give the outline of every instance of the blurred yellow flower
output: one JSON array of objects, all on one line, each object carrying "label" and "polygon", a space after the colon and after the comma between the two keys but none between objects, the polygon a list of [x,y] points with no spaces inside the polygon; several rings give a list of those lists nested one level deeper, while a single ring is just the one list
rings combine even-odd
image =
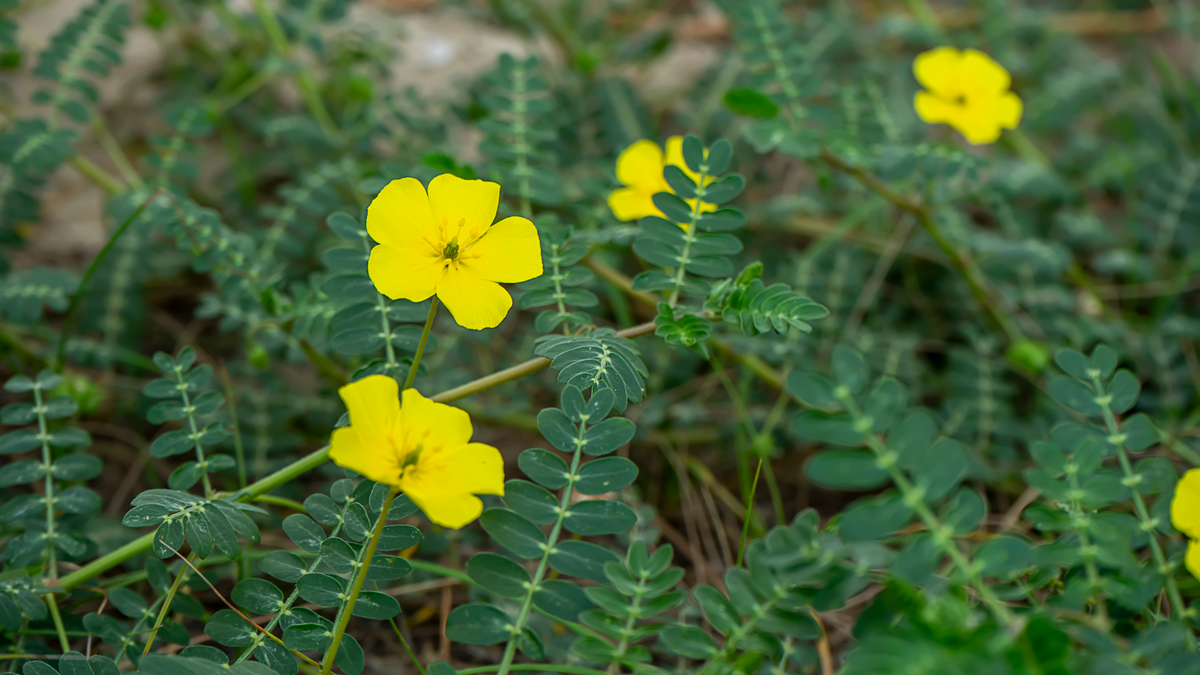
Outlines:
[{"label": "blurred yellow flower", "polygon": [[1184,474],[1177,484],[1171,507],[1171,516],[1173,527],[1190,539],[1185,557],[1186,568],[1196,577],[1200,579],[1200,508],[1200,469],[1191,469]]},{"label": "blurred yellow flower", "polygon": [[[667,139],[665,157],[663,150],[653,141],[643,139],[632,144],[619,154],[616,165],[616,174],[619,181],[625,186],[612,192],[608,199],[608,203],[617,220],[632,221],[648,216],[665,216],[652,202],[653,195],[662,192],[674,193],[663,176],[664,166],[673,165],[678,167],[693,181],[699,179],[699,175],[689,169],[682,156],[682,136],[672,136]],[[708,212],[716,210],[718,206],[702,202],[700,212]],[[686,200],[694,209],[696,200]],[[705,180],[705,186],[714,180],[710,177]]]},{"label": "blurred yellow flower", "polygon": [[918,55],[912,66],[917,79],[928,91],[917,92],[914,103],[917,112],[923,121],[932,124],[945,123],[956,129],[972,144],[985,144],[995,142],[999,137],[1002,129],[1015,129],[1022,117],[1022,103],[1019,97],[1010,91],[1011,77],[1004,67],[982,52],[972,49],[960,51],[951,47],[940,47]]},{"label": "blurred yellow flower", "polygon": [[542,275],[541,251],[537,229],[527,218],[509,217],[493,225],[499,202],[500,185],[482,180],[465,180],[446,173],[431,180],[428,191],[415,177],[391,181],[368,206],[367,231],[378,244],[371,252],[367,272],[379,291],[390,298],[420,302],[436,294],[460,326],[477,330],[496,326],[505,318],[513,299],[500,283],[517,283]]},{"label": "blurred yellow flower", "polygon": [[341,467],[354,471],[375,482],[399,487],[432,522],[450,528],[460,528],[476,519],[483,510],[478,494],[504,495],[503,459],[496,447],[469,442],[473,431],[468,414],[459,409],[429,400],[413,389],[404,390],[401,407],[396,380],[382,375],[372,375],[342,387],[339,392],[349,411],[351,425],[333,430],[329,457]]}]

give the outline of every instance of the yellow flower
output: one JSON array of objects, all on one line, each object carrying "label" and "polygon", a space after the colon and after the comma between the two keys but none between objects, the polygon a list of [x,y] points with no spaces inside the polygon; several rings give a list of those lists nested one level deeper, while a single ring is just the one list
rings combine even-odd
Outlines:
[{"label": "yellow flower", "polygon": [[413,389],[404,390],[401,408],[396,380],[382,375],[372,375],[342,387],[339,392],[349,411],[351,425],[333,430],[329,457],[341,467],[354,471],[375,482],[396,486],[435,524],[457,529],[477,519],[483,509],[478,494],[504,495],[503,459],[497,448],[479,443],[471,443],[472,427],[468,414],[462,410],[429,400]]},{"label": "yellow flower", "polygon": [[[678,166],[694,182],[700,176],[687,167],[682,154],[682,136],[673,136],[667,139],[665,157],[662,149],[652,141],[643,139],[632,144],[619,155],[616,164],[616,174],[619,181],[625,186],[614,191],[609,196],[608,203],[616,218],[622,221],[632,221],[648,216],[665,216],[654,204],[652,198],[654,194],[662,192],[674,193],[662,175],[666,165]],[[716,210],[718,206],[703,202],[700,209],[702,213]],[[695,208],[695,200],[688,200],[689,205]],[[714,180],[710,177],[705,180],[706,185]]]},{"label": "yellow flower", "polygon": [[431,180],[428,191],[415,177],[391,181],[369,205],[366,228],[378,245],[369,254],[368,274],[380,292],[391,298],[420,302],[436,294],[460,326],[476,330],[498,326],[511,308],[512,298],[500,283],[517,283],[542,275],[541,251],[537,229],[528,219],[512,216],[492,225],[498,208],[500,185],[480,180],[464,180],[446,173]]},{"label": "yellow flower", "polygon": [[1022,115],[1022,102],[1016,94],[1009,91],[1011,80],[1009,73],[998,63],[982,52],[972,49],[961,51],[951,47],[940,47],[919,55],[914,62],[913,68],[916,78],[928,91],[917,92],[914,102],[916,111],[923,121],[931,124],[944,123],[956,128],[971,144],[985,144],[994,142],[999,138],[1002,128],[1015,129]]},{"label": "yellow flower", "polygon": [[1195,577],[1200,578],[1200,510],[1200,469],[1191,469],[1184,474],[1177,484],[1171,507],[1171,517],[1173,526],[1190,539],[1185,558],[1186,567]]}]

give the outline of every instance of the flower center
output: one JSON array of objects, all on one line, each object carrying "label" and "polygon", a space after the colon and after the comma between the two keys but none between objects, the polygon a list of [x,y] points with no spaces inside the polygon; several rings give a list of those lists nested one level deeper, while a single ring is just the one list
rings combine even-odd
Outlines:
[{"label": "flower center", "polygon": [[416,467],[423,449],[423,445],[418,445],[417,447],[407,452],[404,457],[401,468],[401,476],[411,467]]},{"label": "flower center", "polygon": [[458,257],[459,251],[458,237],[454,236],[446,245],[443,250],[443,256],[448,259],[453,260]]}]

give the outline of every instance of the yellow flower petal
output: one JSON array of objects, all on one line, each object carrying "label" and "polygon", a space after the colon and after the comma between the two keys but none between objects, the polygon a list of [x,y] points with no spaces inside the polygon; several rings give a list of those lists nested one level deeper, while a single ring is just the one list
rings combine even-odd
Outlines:
[{"label": "yellow flower petal", "polygon": [[944,95],[952,97],[957,93],[960,61],[962,56],[958,50],[952,47],[944,46],[923,53],[917,56],[913,64],[914,77],[925,87],[936,94]]},{"label": "yellow flower petal", "polygon": [[984,145],[990,143],[994,143],[1000,139],[1000,125],[988,115],[961,114],[958,119],[950,121],[950,125],[960,132],[962,137],[967,139],[967,143],[974,145]]},{"label": "yellow flower petal", "polygon": [[532,222],[522,217],[509,217],[495,224],[460,256],[460,266],[469,273],[486,280],[503,283],[518,283],[540,276],[543,271],[540,242],[537,230]]},{"label": "yellow flower petal", "polygon": [[512,305],[512,299],[508,292],[497,283],[479,278],[459,266],[451,265],[438,283],[437,295],[450,312],[457,323],[464,328],[478,330],[495,327],[504,319]]},{"label": "yellow flower petal", "polygon": [[1176,485],[1175,493],[1171,505],[1171,519],[1174,528],[1192,539],[1200,539],[1200,469],[1191,469],[1184,474]]},{"label": "yellow flower petal", "polygon": [[381,375],[373,375],[343,386],[338,392],[349,410],[351,426],[334,429],[330,443],[330,458],[338,465],[356,472],[374,481],[391,484],[396,481],[400,473],[401,459],[392,442],[399,428],[400,410],[397,385],[394,379]]},{"label": "yellow flower petal", "polygon": [[370,442],[377,440],[386,441],[395,431],[400,418],[400,402],[396,380],[383,375],[372,375],[341,387],[338,392],[349,412],[351,425],[358,431],[363,441]]},{"label": "yellow flower petal", "polygon": [[1189,572],[1195,577],[1200,579],[1200,544],[1195,540],[1190,540],[1185,555],[1185,565]]},{"label": "yellow flower petal", "polygon": [[500,186],[496,183],[480,180],[465,180],[451,174],[441,174],[431,181],[429,187],[429,197],[437,224],[447,227],[449,234],[444,237],[446,241],[457,235],[459,247],[465,248],[476,238],[483,235],[492,224],[496,215],[499,202]]},{"label": "yellow flower petal", "polygon": [[1021,99],[1014,93],[1007,91],[996,104],[996,118],[1001,127],[1008,129],[1015,129],[1018,125],[1022,116],[1023,110],[1023,105]]},{"label": "yellow flower petal", "polygon": [[411,501],[416,504],[431,522],[452,529],[459,529],[473,521],[481,515],[483,508],[482,502],[479,498],[467,493],[426,492],[402,485],[402,488]]},{"label": "yellow flower petal", "polygon": [[355,472],[375,482],[386,484],[394,484],[400,475],[401,463],[399,456],[388,442],[372,438],[366,438],[352,426],[335,429],[331,435],[329,457],[337,465]]},{"label": "yellow flower petal", "polygon": [[1005,68],[985,53],[974,49],[966,49],[961,54],[961,59],[958,65],[958,87],[967,92],[973,92],[984,95],[996,95],[1008,91],[1011,86],[1011,76]]},{"label": "yellow flower petal", "polygon": [[477,518],[482,510],[482,503],[474,494],[504,495],[503,458],[496,448],[479,443],[470,443],[451,450],[429,455],[422,454],[416,471],[406,475],[401,481],[402,489],[430,520],[440,525],[457,529]]},{"label": "yellow flower petal", "polygon": [[614,191],[609,195],[608,204],[614,215],[619,221],[633,221],[650,215],[662,217],[662,213],[654,204],[652,200],[652,193],[642,191],[632,188],[621,188]]},{"label": "yellow flower petal", "polygon": [[663,150],[653,141],[643,139],[634,143],[619,154],[616,164],[616,174],[619,181],[625,186],[634,188],[643,193],[651,194],[669,190],[662,173],[663,167]]},{"label": "yellow flower petal", "polygon": [[468,413],[460,409],[428,399],[411,387],[403,392],[400,424],[402,444],[406,448],[414,448],[421,444],[424,448],[423,452],[437,453],[449,449],[456,449],[468,443],[473,432],[472,425]]},{"label": "yellow flower petal", "polygon": [[444,469],[448,478],[452,476],[455,487],[473,494],[487,494],[504,496],[504,463],[502,455],[497,448],[481,443],[467,443],[438,461],[446,463]]},{"label": "yellow flower petal", "polygon": [[444,275],[445,264],[441,256],[430,253],[428,247],[419,249],[405,248],[384,244],[380,244],[372,249],[368,261],[368,274],[379,292],[393,299],[404,299],[417,302],[427,299],[433,295],[437,287],[437,282]]},{"label": "yellow flower petal", "polygon": [[955,116],[957,106],[933,95],[928,92],[920,91],[914,97],[914,107],[918,115],[924,122],[932,124],[946,123]]},{"label": "yellow flower petal", "polygon": [[423,185],[416,178],[404,178],[391,181],[369,205],[366,226],[368,233],[377,243],[423,250],[431,247],[429,242],[437,240],[438,232],[429,200]]}]

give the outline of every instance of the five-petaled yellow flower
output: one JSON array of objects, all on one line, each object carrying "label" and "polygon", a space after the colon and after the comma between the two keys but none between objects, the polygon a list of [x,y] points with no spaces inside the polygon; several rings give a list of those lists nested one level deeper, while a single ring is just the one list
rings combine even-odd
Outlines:
[{"label": "five-petaled yellow flower", "polygon": [[1190,539],[1185,557],[1186,568],[1196,577],[1200,579],[1200,469],[1191,469],[1184,474],[1177,484],[1171,507],[1171,517],[1173,526]]},{"label": "five-petaled yellow flower", "polygon": [[987,55],[974,49],[958,50],[951,47],[940,47],[918,55],[912,67],[917,80],[928,90],[917,93],[914,102],[917,113],[928,124],[946,123],[956,129],[972,144],[985,144],[995,142],[999,137],[1002,129],[1015,129],[1022,115],[1022,102],[1016,94],[1010,91],[1011,77],[1004,67]]},{"label": "five-petaled yellow flower", "polygon": [[[667,139],[665,157],[663,150],[653,141],[643,139],[632,144],[619,154],[616,165],[616,174],[619,181],[625,186],[612,192],[607,203],[617,219],[623,221],[637,220],[645,216],[665,216],[653,203],[653,195],[662,192],[674,193],[663,176],[663,169],[669,165],[677,166],[693,181],[699,179],[699,175],[689,169],[683,158],[681,136],[673,136]],[[702,203],[700,209],[702,213],[716,210],[718,206],[708,203]],[[689,205],[695,208],[694,200],[688,200]],[[710,177],[705,180],[705,185],[714,179]]]},{"label": "five-petaled yellow flower", "polygon": [[525,217],[509,217],[493,225],[499,202],[500,185],[482,180],[464,180],[448,173],[433,178],[427,190],[415,177],[391,181],[368,206],[367,231],[379,245],[370,252],[368,274],[380,292],[391,298],[420,302],[436,294],[460,326],[475,330],[498,326],[512,306],[512,297],[499,283],[516,283],[539,277],[543,270],[537,228]]},{"label": "five-petaled yellow flower", "polygon": [[460,528],[479,517],[483,506],[478,494],[504,495],[503,459],[496,447],[470,442],[473,427],[466,411],[429,400],[413,389],[404,390],[401,408],[396,380],[382,375],[373,375],[342,387],[339,392],[349,411],[351,425],[333,430],[329,455],[335,463],[378,483],[396,486],[434,523],[451,528]]}]

